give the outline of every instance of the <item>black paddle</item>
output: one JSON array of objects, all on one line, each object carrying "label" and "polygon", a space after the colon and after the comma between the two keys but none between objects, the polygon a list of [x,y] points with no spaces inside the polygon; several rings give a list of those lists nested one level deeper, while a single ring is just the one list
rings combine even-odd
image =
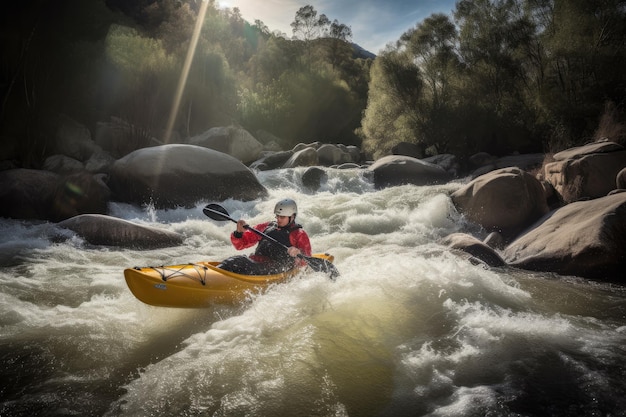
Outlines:
[{"label": "black paddle", "polygon": [[[333,281],[339,274],[339,272],[333,264],[325,259],[313,257],[309,257],[298,253],[299,258],[304,260],[314,271],[327,273]],[[223,207],[217,204],[209,204],[203,209],[203,213],[210,218],[217,221],[224,221],[229,220],[237,224],[237,220],[233,219]],[[246,225],[245,228],[278,245],[287,250],[287,246],[268,235],[250,226]]]}]

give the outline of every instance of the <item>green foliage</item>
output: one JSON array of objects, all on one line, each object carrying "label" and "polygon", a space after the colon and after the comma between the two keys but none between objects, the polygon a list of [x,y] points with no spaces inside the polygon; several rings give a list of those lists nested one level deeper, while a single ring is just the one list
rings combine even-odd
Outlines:
[{"label": "green foliage", "polygon": [[[454,25],[445,15],[433,15],[402,35],[397,45],[379,56],[372,70],[368,104],[360,131],[365,148],[377,155],[388,153],[391,147],[400,140],[423,144],[436,152],[453,152],[462,157],[478,151],[485,151],[500,155],[516,151],[529,152],[554,151],[586,141],[591,137],[607,99],[623,108],[626,91],[626,75],[622,70],[625,58],[626,10],[620,0],[564,1],[553,0],[460,0],[456,5]],[[619,123],[607,123],[607,116],[603,120],[616,141],[620,136]],[[423,88],[414,91],[406,90],[409,85],[416,85],[414,72],[418,72]]]},{"label": "green foliage", "polygon": [[[205,3],[194,0],[70,0],[62,2],[9,2],[3,7],[14,19],[4,19],[1,29],[2,89],[1,135],[14,137],[13,144],[25,155],[20,162],[23,166],[37,166],[53,146],[55,116],[62,112],[90,126],[114,116],[134,126],[143,142],[160,135],[170,117],[181,136],[194,135],[214,126],[238,123],[252,132],[262,129],[276,134],[289,144],[315,140],[361,145],[374,158],[390,153],[393,146],[402,141],[419,144],[435,153],[452,152],[462,157],[481,150],[497,154],[558,150],[602,135],[623,142],[623,111],[626,93],[626,11],[623,0],[458,0],[453,17],[437,14],[419,22],[374,61],[354,58],[349,26],[321,15],[310,5],[299,8],[291,25],[297,40],[272,31],[260,21],[246,23],[238,9],[219,9],[215,0]],[[202,23],[193,61],[184,67],[198,18]]]},{"label": "green foliage", "polygon": [[239,111],[241,122],[253,132],[262,129],[270,132],[283,138],[293,145],[299,142],[308,142],[312,141],[354,143],[353,131],[358,125],[358,115],[353,112],[359,108],[354,97],[345,83],[329,75],[324,75],[307,72],[284,72],[280,78],[269,84],[259,84],[254,92],[245,88],[240,94]]},{"label": "green foliage", "polygon": [[137,30],[130,28],[113,24],[106,39],[106,50],[107,56],[115,66],[125,73],[132,77],[141,78],[144,72],[164,71],[175,66],[176,62],[174,58],[168,55],[161,41],[159,40],[141,36]]},{"label": "green foliage", "polygon": [[363,139],[362,147],[366,153],[374,158],[390,154],[393,147],[400,142],[416,142],[417,130],[417,112],[412,110],[416,109],[419,104],[415,102],[421,95],[423,84],[420,73],[416,66],[409,62],[406,56],[395,51],[382,55],[376,59],[372,66],[368,105],[365,111],[362,126],[359,132]]}]

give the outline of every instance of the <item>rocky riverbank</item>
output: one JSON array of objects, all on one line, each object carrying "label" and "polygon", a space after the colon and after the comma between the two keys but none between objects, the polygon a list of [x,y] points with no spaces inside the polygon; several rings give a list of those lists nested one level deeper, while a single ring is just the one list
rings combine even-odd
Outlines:
[{"label": "rocky riverbank", "polygon": [[548,163],[544,154],[516,155],[500,158],[480,153],[471,158],[469,170],[462,170],[454,155],[440,155],[423,160],[406,155],[390,155],[375,161],[365,161],[357,147],[338,144],[302,143],[289,150],[282,150],[280,140],[259,132],[261,141],[243,129],[232,126],[212,129],[183,143],[161,145],[154,139],[152,147],[130,150],[124,136],[107,125],[100,126],[93,140],[88,129],[67,118],[58,126],[56,153],[47,159],[42,170],[14,168],[5,160],[0,176],[0,216],[18,219],[34,219],[57,222],[95,244],[147,247],[177,245],[182,237],[147,230],[107,216],[108,202],[117,201],[138,205],[151,204],[159,208],[190,206],[201,200],[222,201],[231,198],[247,201],[266,197],[268,192],[257,180],[255,171],[308,167],[302,177],[303,184],[314,192],[323,181],[325,169],[359,169],[370,175],[377,189],[405,184],[430,185],[465,178],[467,183],[450,196],[454,206],[482,231],[479,235],[450,235],[442,243],[488,266],[507,266],[622,282],[621,269],[626,260],[626,149],[608,140],[556,153]]}]

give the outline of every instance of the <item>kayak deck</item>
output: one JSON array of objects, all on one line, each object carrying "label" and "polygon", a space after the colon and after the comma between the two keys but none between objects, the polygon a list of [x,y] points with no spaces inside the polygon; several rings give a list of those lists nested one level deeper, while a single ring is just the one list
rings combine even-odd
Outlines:
[{"label": "kayak deck", "polygon": [[[300,272],[302,268],[295,268],[284,273],[268,275],[245,275],[236,273],[218,268],[219,262],[199,262],[195,263],[165,266],[125,268],[124,275],[127,285],[135,297],[144,303],[155,306],[189,308],[204,308],[217,303],[232,303],[244,300],[249,294],[262,291],[272,284],[282,282]],[[312,256],[332,262],[335,258],[327,254],[316,254]]]}]

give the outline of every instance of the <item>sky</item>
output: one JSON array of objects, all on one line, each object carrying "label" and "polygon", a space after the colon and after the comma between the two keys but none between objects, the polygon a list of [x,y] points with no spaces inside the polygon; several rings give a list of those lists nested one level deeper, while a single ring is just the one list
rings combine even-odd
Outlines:
[{"label": "sky", "polygon": [[278,30],[291,37],[293,33],[290,25],[295,19],[296,12],[303,6],[312,5],[319,15],[324,13],[331,22],[335,20],[350,27],[352,31],[352,42],[377,55],[388,43],[395,43],[403,33],[434,13],[442,13],[451,15],[457,0],[219,0],[218,4],[222,7],[234,8],[238,7],[243,18],[251,24],[257,19],[262,21],[271,31]]}]

